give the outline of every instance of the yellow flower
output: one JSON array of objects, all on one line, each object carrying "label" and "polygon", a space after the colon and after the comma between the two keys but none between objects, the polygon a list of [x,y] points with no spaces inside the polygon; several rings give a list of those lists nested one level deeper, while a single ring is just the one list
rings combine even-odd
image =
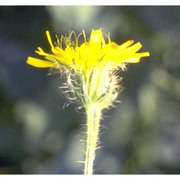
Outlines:
[{"label": "yellow flower", "polygon": [[[51,54],[44,52],[42,48],[38,47],[38,48],[35,52],[40,55],[45,57],[41,59],[32,57],[28,57],[27,63],[33,66],[40,68],[54,68],[62,70],[66,73],[67,77],[67,83],[66,88],[71,89],[66,94],[69,99],[76,99],[82,103],[85,104],[92,102],[101,102],[103,107],[108,107],[117,96],[117,93],[115,93],[119,87],[118,83],[120,79],[115,75],[114,71],[119,68],[124,69],[126,63],[138,63],[141,57],[149,56],[149,52],[137,52],[142,46],[139,42],[134,44],[134,40],[130,40],[120,45],[116,44],[115,42],[111,42],[110,36],[107,37],[108,41],[107,44],[102,34],[102,30],[100,29],[98,30],[92,30],[89,40],[87,42],[84,30],[78,37],[74,32],[70,32],[68,36],[62,36],[58,38],[56,43],[53,43],[50,35],[49,31],[46,31],[47,38],[50,45],[52,53]],[[80,35],[83,35],[85,41],[79,46],[79,39]],[[72,98],[72,93],[74,95]]]},{"label": "yellow flower", "polygon": [[[65,37],[61,36],[60,40],[58,39],[59,44],[53,45],[49,32],[50,31],[46,31],[47,38],[51,47],[52,54],[45,53],[42,48],[38,47],[37,53],[42,56],[44,56],[45,60],[37,58],[28,57],[27,63],[33,66],[41,68],[61,68],[66,67],[73,68],[77,70],[84,71],[92,70],[92,68],[100,63],[108,64],[108,63],[114,66],[120,66],[124,63],[138,63],[141,57],[149,56],[149,52],[137,53],[137,51],[143,46],[139,42],[133,45],[134,41],[130,40],[121,45],[118,45],[110,40],[110,37],[106,44],[103,35],[101,29],[99,30],[92,30],[89,42],[86,41],[79,46],[78,43],[78,37],[75,36],[75,33],[69,33],[69,36]],[[72,40],[74,34],[76,43]],[[62,45],[65,42],[65,47],[63,50]],[[84,37],[85,39],[85,35],[83,31]]]}]

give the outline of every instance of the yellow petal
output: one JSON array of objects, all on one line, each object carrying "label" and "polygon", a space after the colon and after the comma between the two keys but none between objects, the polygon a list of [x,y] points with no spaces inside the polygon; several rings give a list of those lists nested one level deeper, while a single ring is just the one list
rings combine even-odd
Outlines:
[{"label": "yellow petal", "polygon": [[127,49],[123,49],[123,50],[119,48],[119,51],[118,55],[126,54],[133,53],[137,52],[140,48],[141,49],[142,46],[139,42],[131,46],[126,48]]},{"label": "yellow petal", "polygon": [[151,55],[150,54],[149,52],[144,52],[140,53],[136,53],[142,57],[146,57]]},{"label": "yellow petal", "polygon": [[54,46],[52,42],[51,37],[49,31],[46,31],[47,38],[50,45],[52,49]]},{"label": "yellow petal", "polygon": [[137,53],[132,56],[132,58],[129,58],[125,60],[122,60],[122,62],[133,63],[138,63],[139,62],[141,57],[143,57],[150,56],[149,52],[144,52],[142,53]]},{"label": "yellow petal", "polygon": [[91,32],[90,39],[90,43],[95,44],[104,44],[104,42],[105,42],[103,37],[102,32],[101,30],[94,30]]},{"label": "yellow petal", "polygon": [[34,51],[38,54],[44,56],[49,56],[50,54],[44,52],[42,48],[38,47],[37,49],[39,50]]},{"label": "yellow petal", "polygon": [[39,68],[45,68],[54,67],[54,63],[49,61],[42,60],[37,58],[28,57],[27,61],[26,62],[31,65]]},{"label": "yellow petal", "polygon": [[124,60],[121,62],[134,63],[138,63],[140,60],[140,58],[129,58],[131,59]]},{"label": "yellow petal", "polygon": [[129,40],[127,41],[121,45],[120,44],[119,49],[121,49],[121,50],[126,48],[135,42],[133,40]]}]

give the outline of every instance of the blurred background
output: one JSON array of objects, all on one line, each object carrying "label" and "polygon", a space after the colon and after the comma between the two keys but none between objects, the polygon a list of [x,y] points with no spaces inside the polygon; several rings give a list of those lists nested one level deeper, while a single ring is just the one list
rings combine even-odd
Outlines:
[{"label": "blurred background", "polygon": [[76,161],[82,161],[84,157],[84,143],[79,140],[84,140],[85,125],[85,117],[83,112],[77,112],[75,104],[62,108],[67,101],[60,92],[61,79],[59,74],[48,75],[50,71],[46,69],[37,69],[26,64],[27,56],[35,56],[34,50],[39,46],[49,53],[50,48],[44,31],[49,30],[52,36],[67,33],[72,30],[78,34],[85,29],[88,38],[92,29],[102,28],[104,33],[111,32],[111,40],[120,44],[130,39],[141,42],[143,46],[142,51],[149,51],[152,56],[142,59],[141,63],[128,65],[128,71],[119,73],[124,77],[122,83],[124,89],[118,99],[122,102],[114,108],[104,112],[104,117],[101,123],[100,150],[98,148],[95,163],[95,174],[165,174],[180,173],[180,33],[180,7],[156,6],[58,6],[0,6],[0,13],[0,174],[82,174],[83,165]]}]

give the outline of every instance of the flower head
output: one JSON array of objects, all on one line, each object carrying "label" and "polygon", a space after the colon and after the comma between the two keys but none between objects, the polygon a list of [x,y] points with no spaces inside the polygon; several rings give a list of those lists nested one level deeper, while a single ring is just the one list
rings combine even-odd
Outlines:
[{"label": "flower head", "polygon": [[[110,36],[108,36],[108,42],[106,43],[102,33],[101,29],[97,30],[92,30],[90,37],[87,42],[86,37],[84,30],[78,37],[74,32],[70,32],[69,35],[58,38],[56,43],[53,43],[50,35],[49,31],[46,31],[47,38],[50,45],[52,53],[50,54],[45,52],[42,48],[38,47],[36,53],[44,57],[43,59],[28,57],[27,63],[33,66],[40,68],[54,68],[62,70],[66,73],[67,77],[67,82],[65,87],[70,89],[71,95],[68,92],[68,99],[76,99],[85,105],[85,104],[90,103],[102,103],[103,107],[107,107],[112,104],[113,100],[117,97],[117,93],[119,78],[115,75],[115,71],[119,68],[124,69],[126,63],[138,63],[141,57],[149,56],[149,52],[137,52],[142,46],[139,42],[134,44],[134,40],[130,40],[120,45],[116,44],[115,42],[111,42]],[[83,35],[85,41],[79,46],[79,39],[80,35]],[[72,98],[72,93],[74,96]]]}]

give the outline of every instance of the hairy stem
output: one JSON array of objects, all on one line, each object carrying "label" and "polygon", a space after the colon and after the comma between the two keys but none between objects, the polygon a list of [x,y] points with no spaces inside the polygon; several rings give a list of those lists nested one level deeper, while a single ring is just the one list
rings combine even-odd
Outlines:
[{"label": "hairy stem", "polygon": [[95,157],[95,151],[97,147],[98,136],[99,132],[100,121],[101,115],[101,111],[98,107],[97,104],[90,104],[86,106],[87,124],[86,142],[85,162],[84,169],[84,174],[87,175],[92,175],[93,173],[93,164]]}]

